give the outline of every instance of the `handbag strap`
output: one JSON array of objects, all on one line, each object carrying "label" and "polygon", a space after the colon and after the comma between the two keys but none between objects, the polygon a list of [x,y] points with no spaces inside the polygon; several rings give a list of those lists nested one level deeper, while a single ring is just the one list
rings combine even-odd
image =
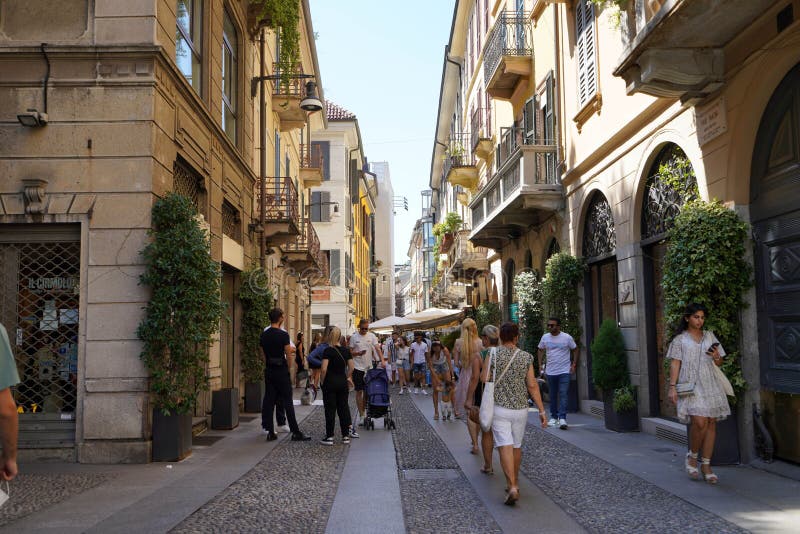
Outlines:
[{"label": "handbag strap", "polygon": [[342,360],[344,365],[345,365],[345,369],[347,366],[346,361],[339,350],[339,348],[338,347],[334,347],[335,350]]},{"label": "handbag strap", "polygon": [[[505,367],[501,374],[499,378],[495,379],[493,375],[493,382],[495,382],[495,384],[504,377],[504,376],[509,369],[511,365],[516,357],[519,351],[519,349],[515,349],[514,353],[513,353],[511,358],[508,363]],[[496,372],[496,365],[493,370],[495,374]]]}]

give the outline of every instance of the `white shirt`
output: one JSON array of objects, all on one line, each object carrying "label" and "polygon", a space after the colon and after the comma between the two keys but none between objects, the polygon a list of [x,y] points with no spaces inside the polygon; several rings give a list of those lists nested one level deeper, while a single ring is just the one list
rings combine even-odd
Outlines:
[{"label": "white shirt", "polygon": [[428,345],[424,342],[415,342],[411,344],[410,349],[413,353],[413,364],[422,364],[426,363],[425,355],[428,350]]},{"label": "white shirt", "polygon": [[553,376],[570,373],[570,350],[577,348],[574,339],[568,333],[562,332],[555,336],[549,333],[543,335],[537,348],[546,350],[546,375]]},{"label": "white shirt", "polygon": [[375,353],[375,346],[379,344],[377,337],[374,333],[370,332],[364,335],[357,332],[351,336],[349,345],[351,350],[357,352],[366,351],[363,355],[353,356],[355,368],[361,371],[365,371],[372,368],[372,363],[373,359],[378,359]]}]

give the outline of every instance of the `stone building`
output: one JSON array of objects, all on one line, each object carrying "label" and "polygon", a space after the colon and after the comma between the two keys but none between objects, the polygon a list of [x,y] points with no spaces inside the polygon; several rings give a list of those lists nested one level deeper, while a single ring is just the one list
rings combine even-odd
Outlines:
[{"label": "stone building", "polygon": [[370,162],[370,170],[375,174],[376,192],[376,207],[373,269],[371,275],[374,281],[372,290],[374,306],[373,319],[378,319],[393,315],[395,310],[394,277],[394,194],[388,162]]},{"label": "stone building", "polygon": [[[685,441],[685,428],[675,422],[673,409],[667,402],[662,367],[665,338],[660,280],[664,252],[670,246],[665,236],[677,209],[687,199],[670,193],[658,179],[658,166],[685,158],[693,169],[701,199],[719,199],[751,224],[755,287],[745,296],[750,305],[742,311],[741,352],[747,391],[736,418],[742,460],[753,459],[757,432],[752,406],[759,407],[779,458],[800,462],[796,395],[800,390],[800,351],[798,343],[797,254],[800,189],[797,104],[800,84],[800,30],[798,1],[729,1],[722,10],[711,0],[629,1],[620,9],[615,2],[523,0],[507,1],[457,1],[444,73],[431,184],[446,199],[453,184],[469,189],[465,196],[472,214],[471,243],[491,248],[500,258],[504,285],[501,289],[505,317],[511,317],[515,301],[512,276],[527,267],[541,273],[546,259],[560,248],[585,259],[590,269],[582,288],[583,349],[576,378],[582,410],[602,414],[597,392],[591,384],[591,354],[587,349],[602,318],[616,319],[625,337],[632,383],[637,387],[641,429]],[[453,163],[447,173],[438,169],[436,159]],[[465,148],[473,148],[474,157],[454,147],[453,137]],[[458,132],[469,132],[472,143],[459,142]]]},{"label": "stone building", "polygon": [[[299,107],[306,76],[312,76],[321,88],[308,1],[299,2],[299,59],[288,84],[250,82],[257,75],[275,75],[280,46],[273,30],[260,24],[245,0],[187,0],[128,2],[69,0],[58,2],[9,0],[0,3],[0,269],[3,274],[0,296],[0,319],[12,335],[22,383],[14,392],[22,409],[20,439],[23,457],[53,457],[84,462],[146,462],[150,459],[151,421],[147,373],[139,357],[141,345],[135,334],[150,292],[137,282],[145,267],[140,252],[147,242],[153,201],[172,190],[192,198],[210,233],[210,255],[222,265],[223,299],[228,303],[230,319],[221,324],[220,338],[211,351],[208,372],[210,390],[241,387],[238,334],[240,310],[236,294],[243,281],[239,274],[260,259],[260,236],[266,237],[265,262],[277,303],[286,310],[288,332],[310,331],[308,271],[312,266],[317,274],[327,268],[318,251],[319,242],[307,219],[308,188],[321,182],[320,162],[308,147],[308,131],[324,128],[324,114],[308,114]],[[259,198],[262,155],[268,194],[265,221],[260,220]],[[200,396],[196,416],[206,417],[211,409],[209,392]],[[264,135],[260,134],[260,89],[265,91]]]}]

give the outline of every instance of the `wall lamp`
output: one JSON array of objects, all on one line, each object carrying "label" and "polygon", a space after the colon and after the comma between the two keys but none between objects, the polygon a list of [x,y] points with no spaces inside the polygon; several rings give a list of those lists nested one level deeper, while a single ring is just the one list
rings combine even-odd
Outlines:
[{"label": "wall lamp", "polygon": [[330,218],[339,218],[341,215],[339,209],[339,201],[322,201],[318,202],[309,203],[307,207],[309,208],[317,206],[333,205],[333,211]]},{"label": "wall lamp", "polygon": [[48,121],[47,113],[40,112],[30,107],[26,112],[17,115],[17,119],[22,126],[31,127],[38,127],[45,126]]},{"label": "wall lamp", "polygon": [[[317,85],[315,81],[309,80],[305,85],[305,96],[300,103],[300,108],[311,113],[323,110],[323,104],[319,98],[316,89]],[[251,83],[251,96],[255,97],[257,90],[258,84],[263,81],[276,81],[314,78],[315,76],[311,74],[294,74],[288,75],[274,74],[272,75],[260,76],[252,78]]]}]

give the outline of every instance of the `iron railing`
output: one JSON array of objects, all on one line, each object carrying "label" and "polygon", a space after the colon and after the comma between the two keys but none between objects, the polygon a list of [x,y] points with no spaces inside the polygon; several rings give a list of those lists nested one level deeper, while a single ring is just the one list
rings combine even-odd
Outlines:
[{"label": "iron railing", "polygon": [[317,169],[322,169],[324,161],[322,153],[321,146],[317,144],[300,143],[300,168]]},{"label": "iron railing", "polygon": [[[288,221],[298,224],[299,220],[298,215],[298,192],[292,179],[288,177],[264,177],[266,188],[266,217],[265,222],[271,222]],[[255,213],[260,214],[261,199],[260,192],[260,186],[256,182],[254,196],[256,203],[256,208]]]},{"label": "iron railing", "polygon": [[471,132],[470,130],[471,139],[470,146],[474,149],[478,144],[481,139],[491,139],[491,108],[476,108],[473,112],[471,118]]},{"label": "iron railing", "polygon": [[[316,265],[324,278],[329,277],[327,259],[321,249],[320,241],[312,223],[309,218],[304,218],[301,223],[300,234],[295,241],[285,245],[284,250],[287,251],[299,252],[308,254]],[[312,272],[307,273],[301,273],[301,278],[307,278],[312,277]]]},{"label": "iron railing", "polygon": [[530,14],[526,12],[503,11],[496,21],[486,42],[484,49],[484,79],[487,83],[491,79],[499,65],[503,56],[531,56],[533,52],[531,31]]},{"label": "iron railing", "polygon": [[470,134],[465,132],[451,134],[447,153],[446,154],[443,169],[443,173],[446,178],[451,168],[475,166],[476,164],[474,152],[470,140]]},{"label": "iron railing", "polygon": [[298,63],[288,72],[282,71],[279,63],[275,62],[273,65],[273,75],[282,77],[280,79],[273,82],[273,95],[287,96],[302,97],[305,82],[303,75],[302,65]]}]

